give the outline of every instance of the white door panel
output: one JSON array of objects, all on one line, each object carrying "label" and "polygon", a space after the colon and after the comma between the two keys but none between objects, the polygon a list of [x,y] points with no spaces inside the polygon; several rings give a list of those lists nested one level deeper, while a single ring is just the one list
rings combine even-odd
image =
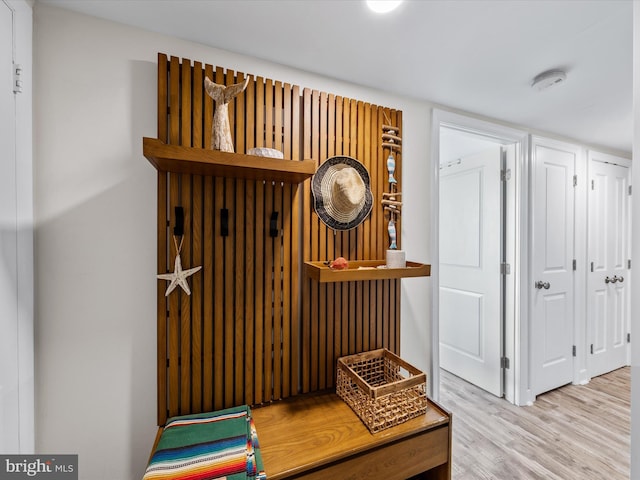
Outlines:
[{"label": "white door panel", "polygon": [[[483,294],[461,290],[441,287],[440,292],[440,298],[444,308],[441,308],[441,314],[446,320],[441,331],[441,342],[459,354],[468,356],[477,361],[482,361],[484,357],[483,344],[481,340],[485,319],[483,313]],[[466,332],[462,336],[460,332]]]},{"label": "white door panel", "polygon": [[629,277],[627,267],[629,252],[628,167],[592,160],[590,164],[591,178],[592,182],[589,194],[589,259],[591,268],[588,274],[588,312],[591,338],[589,372],[592,377],[606,373],[627,364],[628,304]]},{"label": "white door panel", "polygon": [[607,339],[608,334],[606,326],[606,322],[608,307],[608,297],[604,288],[603,288],[592,291],[592,312],[594,320],[593,345],[593,354],[599,354],[606,351]]},{"label": "white door panel", "polygon": [[573,178],[577,151],[576,147],[548,143],[542,139],[536,139],[532,145],[534,172],[532,272],[533,276],[532,315],[531,329],[532,333],[532,392],[536,395],[571,382],[573,377],[573,304],[574,300],[573,283],[574,203]]},{"label": "white door panel", "polygon": [[[476,271],[480,267],[481,255],[481,237],[483,170],[482,168],[457,172],[449,167],[441,177],[441,227],[442,235],[449,241],[441,243],[440,258],[441,263],[454,266],[465,267],[471,267],[471,272]],[[460,191],[466,194],[460,195]]]},{"label": "white door panel", "polygon": [[626,343],[625,339],[626,329],[624,325],[624,320],[626,317],[625,307],[627,303],[626,298],[627,289],[620,285],[615,285],[614,287],[612,303],[612,338],[612,343],[614,350],[617,350],[624,347]]},{"label": "white door panel", "polygon": [[544,295],[542,299],[544,305],[543,326],[542,324],[543,331],[542,335],[544,339],[544,353],[542,357],[542,367],[546,368],[566,361],[566,349],[562,337],[556,335],[556,329],[558,324],[562,324],[567,313],[567,298],[565,294],[556,294]]},{"label": "white door panel", "polygon": [[442,168],[440,178],[440,363],[441,367],[498,396],[502,395],[502,371],[500,363],[502,348],[501,276],[500,272],[501,250],[500,234],[501,230],[500,149],[498,145],[485,152],[464,157],[459,163]]}]

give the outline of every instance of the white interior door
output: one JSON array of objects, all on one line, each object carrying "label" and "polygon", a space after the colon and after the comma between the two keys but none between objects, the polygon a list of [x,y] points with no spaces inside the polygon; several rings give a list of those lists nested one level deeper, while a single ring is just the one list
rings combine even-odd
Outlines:
[{"label": "white interior door", "polygon": [[440,169],[440,262],[439,266],[440,284],[439,291],[440,367],[498,396],[502,395],[502,372],[500,361],[502,350],[501,274],[501,187],[500,176],[501,164],[500,147],[496,145],[489,150],[462,158],[459,162],[452,162]]},{"label": "white interior door", "polygon": [[12,12],[4,2],[0,2],[0,453],[19,453],[18,336],[17,269],[17,225],[15,123],[15,108],[12,85],[12,67],[13,29]]},{"label": "white interior door", "polygon": [[590,164],[591,188],[589,194],[589,253],[590,267],[588,275],[588,314],[590,322],[590,352],[589,373],[592,377],[609,372],[627,364],[627,334],[629,330],[629,277],[628,273],[629,247],[629,217],[628,204],[629,169],[623,166],[592,160]]},{"label": "white interior door", "polygon": [[573,361],[574,283],[573,270],[574,228],[574,191],[573,180],[575,164],[578,153],[578,148],[534,137],[532,146],[533,176],[533,192],[532,215],[533,219],[532,278],[531,356],[532,362],[532,392],[534,396],[571,382],[573,378]]}]

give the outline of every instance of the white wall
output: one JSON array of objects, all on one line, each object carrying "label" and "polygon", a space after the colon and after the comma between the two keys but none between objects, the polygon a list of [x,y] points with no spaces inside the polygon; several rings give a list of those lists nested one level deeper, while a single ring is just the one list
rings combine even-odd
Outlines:
[{"label": "white wall", "polygon": [[[142,136],[156,137],[156,52],[184,57],[403,110],[403,206],[402,241],[409,260],[432,263],[430,241],[434,237],[431,219],[430,164],[431,105],[196,44],[57,9],[37,3],[34,12],[34,150],[36,237],[36,451],[43,453],[78,453],[83,480],[140,478],[155,434],[156,400],[155,304],[156,286],[156,173],[141,154]],[[428,278],[402,280],[402,357],[430,373],[431,283]],[[530,132],[553,137],[546,132]]]},{"label": "white wall", "polygon": [[[402,235],[403,246],[410,260],[429,262],[429,219],[426,214],[428,175],[430,107],[426,104],[164,36],[38,4],[34,11],[35,106],[34,110],[36,249],[36,451],[43,453],[78,453],[81,479],[132,479],[141,477],[155,434],[156,402],[156,296],[156,172],[141,154],[142,136],[156,137],[156,52],[189,58],[403,110],[403,148],[405,208]],[[403,281],[402,330],[403,357],[422,369],[429,371],[429,335],[430,287],[428,278]]]}]

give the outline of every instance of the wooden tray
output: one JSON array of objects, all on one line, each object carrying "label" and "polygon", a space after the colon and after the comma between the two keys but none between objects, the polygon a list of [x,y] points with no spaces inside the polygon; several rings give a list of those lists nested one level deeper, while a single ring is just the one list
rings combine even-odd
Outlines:
[{"label": "wooden tray", "polygon": [[[349,268],[344,270],[331,270],[326,262],[315,261],[311,262],[305,262],[305,275],[321,283],[368,280],[378,280],[414,277],[430,276],[431,265],[408,261],[405,268],[386,268],[386,262],[383,260],[362,260],[360,261],[348,261]],[[385,268],[377,268],[383,266]]]}]

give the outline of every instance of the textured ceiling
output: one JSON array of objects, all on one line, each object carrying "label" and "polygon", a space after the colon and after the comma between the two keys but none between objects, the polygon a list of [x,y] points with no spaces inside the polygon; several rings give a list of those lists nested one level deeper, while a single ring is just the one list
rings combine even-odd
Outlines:
[{"label": "textured ceiling", "polygon": [[[632,139],[632,0],[616,0],[405,0],[397,10],[387,15],[374,14],[367,9],[364,0],[126,0],[37,0],[44,3],[70,9],[339,79],[456,108],[534,129],[569,137],[582,142],[630,152]],[[541,72],[553,68],[561,68],[567,71],[567,82],[540,93],[530,87],[533,78]]]}]

